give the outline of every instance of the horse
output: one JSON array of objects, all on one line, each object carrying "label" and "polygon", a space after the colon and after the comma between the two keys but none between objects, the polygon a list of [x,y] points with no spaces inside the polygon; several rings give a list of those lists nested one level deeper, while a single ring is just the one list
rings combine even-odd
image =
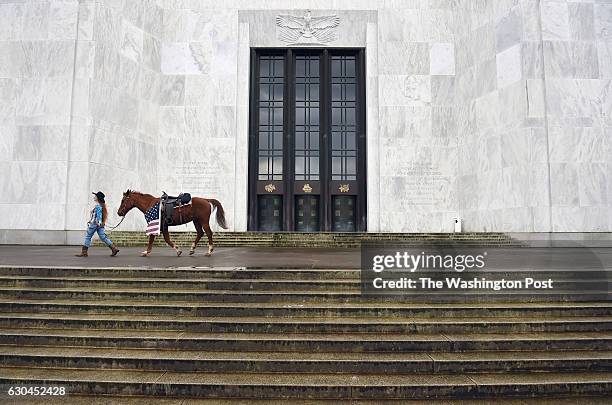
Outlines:
[{"label": "horse", "polygon": [[[226,222],[223,208],[220,202],[215,199],[209,199],[197,197],[193,197],[190,204],[181,206],[175,208],[172,216],[172,226],[185,224],[189,222],[193,222],[196,232],[196,237],[190,249],[189,255],[193,255],[200,239],[206,233],[208,240],[208,251],[205,256],[211,256],[214,249],[213,240],[213,234],[209,224],[209,220],[213,209],[216,209],[216,220],[219,226],[224,229],[228,229]],[[129,211],[135,207],[144,214],[157,203],[160,202],[160,197],[157,197],[128,189],[124,194],[117,214],[123,218]],[[179,247],[170,240],[168,225],[162,218],[161,229],[165,242],[176,251],[177,256],[180,256],[182,252]],[[150,235],[147,250],[141,253],[141,256],[150,256],[154,240],[156,235]]]}]

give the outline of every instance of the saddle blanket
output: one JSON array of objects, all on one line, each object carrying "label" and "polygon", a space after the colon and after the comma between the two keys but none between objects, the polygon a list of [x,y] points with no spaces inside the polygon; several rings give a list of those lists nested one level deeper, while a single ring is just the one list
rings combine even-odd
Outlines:
[{"label": "saddle blanket", "polygon": [[155,235],[159,235],[161,227],[161,220],[160,216],[161,212],[160,207],[160,203],[158,202],[153,206],[144,214],[147,225],[145,232],[146,236]]}]

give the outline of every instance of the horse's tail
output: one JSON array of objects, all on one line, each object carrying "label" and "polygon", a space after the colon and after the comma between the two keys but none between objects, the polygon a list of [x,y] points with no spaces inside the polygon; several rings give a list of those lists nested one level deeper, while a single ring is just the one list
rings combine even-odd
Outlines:
[{"label": "horse's tail", "polygon": [[223,208],[221,204],[218,200],[214,199],[207,199],[212,205],[216,210],[216,220],[219,226],[224,229],[228,229],[228,226],[227,226]]}]

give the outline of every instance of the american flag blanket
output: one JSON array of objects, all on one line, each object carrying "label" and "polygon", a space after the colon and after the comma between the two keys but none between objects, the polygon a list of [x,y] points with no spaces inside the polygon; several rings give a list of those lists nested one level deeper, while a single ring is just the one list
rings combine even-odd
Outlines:
[{"label": "american flag blanket", "polygon": [[144,214],[147,225],[145,232],[147,236],[154,235],[159,235],[161,226],[160,209],[160,202],[158,202],[153,206]]}]

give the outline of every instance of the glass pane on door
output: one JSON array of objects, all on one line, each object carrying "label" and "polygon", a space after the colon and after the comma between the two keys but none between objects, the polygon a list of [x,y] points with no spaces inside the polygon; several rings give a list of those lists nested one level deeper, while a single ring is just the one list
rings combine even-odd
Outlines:
[{"label": "glass pane on door", "polygon": [[352,55],[337,55],[331,57],[331,84],[332,88],[331,99],[331,153],[332,159],[331,180],[357,180],[357,143],[356,100],[356,74],[355,69],[356,57]]},{"label": "glass pane on door", "polygon": [[319,160],[320,152],[319,147],[320,125],[320,82],[319,55],[296,55],[295,60],[295,126],[294,130],[295,138],[295,180],[301,181],[306,180],[319,180]]},{"label": "glass pane on door", "polygon": [[258,180],[266,181],[273,180],[282,180],[283,170],[283,115],[284,59],[283,55],[262,55],[259,60],[259,83],[257,95],[258,125],[257,124],[258,140],[257,152],[258,156]]}]

